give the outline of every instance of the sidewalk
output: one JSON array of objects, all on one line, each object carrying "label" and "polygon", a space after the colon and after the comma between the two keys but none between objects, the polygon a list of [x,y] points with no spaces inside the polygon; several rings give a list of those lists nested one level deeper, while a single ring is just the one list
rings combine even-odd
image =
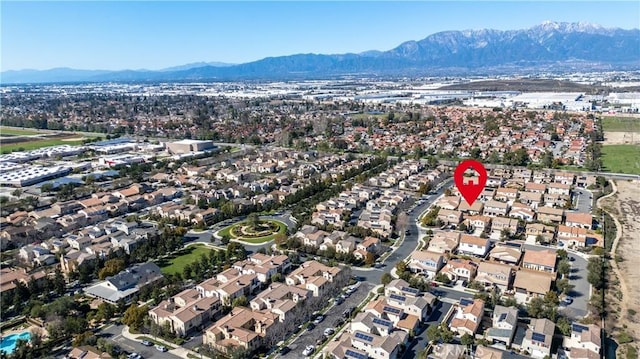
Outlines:
[{"label": "sidewalk", "polygon": [[[189,354],[193,357],[200,357],[200,354],[177,345],[166,341],[160,338],[156,337],[152,339],[168,347],[175,348],[168,351],[170,353],[176,356],[186,359],[190,359]],[[133,334],[129,332],[129,327],[125,326],[122,331],[122,336],[128,339],[139,342],[141,341],[140,337],[150,337],[149,335],[143,334]]]}]

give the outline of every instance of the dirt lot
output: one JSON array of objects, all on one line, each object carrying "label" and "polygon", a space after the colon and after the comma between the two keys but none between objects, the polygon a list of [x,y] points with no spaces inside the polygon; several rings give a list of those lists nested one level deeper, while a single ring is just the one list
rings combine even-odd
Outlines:
[{"label": "dirt lot", "polygon": [[[617,279],[621,281],[619,288],[622,295],[621,301],[611,297],[611,307],[617,311],[617,320],[612,317],[618,323],[608,323],[607,327],[615,327],[614,338],[618,339],[623,330],[636,340],[631,344],[637,347],[640,340],[640,270],[637,265],[640,258],[640,198],[637,193],[640,186],[640,181],[616,181],[618,191],[615,195],[602,200],[603,207],[617,218],[622,228],[622,234],[615,249],[616,260],[620,273]],[[622,345],[619,348],[619,354],[626,350],[626,346]]]},{"label": "dirt lot", "polygon": [[603,145],[628,144],[640,144],[640,133],[636,132],[613,132],[605,131],[604,135],[605,139]]}]

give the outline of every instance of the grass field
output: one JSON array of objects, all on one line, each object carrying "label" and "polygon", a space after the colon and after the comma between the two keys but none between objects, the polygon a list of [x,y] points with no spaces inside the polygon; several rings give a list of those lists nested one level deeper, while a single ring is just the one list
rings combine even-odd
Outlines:
[{"label": "grass field", "polygon": [[157,263],[161,268],[162,273],[169,274],[182,273],[187,263],[192,263],[198,260],[202,254],[208,255],[213,249],[207,247],[203,245],[194,245],[186,248],[178,252],[176,256],[167,260],[162,260],[161,262]]},{"label": "grass field", "polygon": [[239,222],[230,226],[225,228],[218,232],[218,235],[223,236],[228,236],[231,238],[241,241],[254,244],[261,244],[273,240],[277,234],[286,234],[287,226],[283,223],[279,221],[270,219],[269,221],[274,223],[278,225],[278,231],[275,233],[268,236],[252,238],[236,237],[230,233],[233,227],[242,225],[246,222]]},{"label": "grass field", "polygon": [[83,142],[80,140],[75,140],[49,139],[43,139],[45,140],[28,141],[9,144],[2,144],[0,150],[2,154],[4,154],[16,151],[26,151],[33,150],[45,147],[61,145],[78,145]]},{"label": "grass field", "polygon": [[36,135],[41,133],[43,132],[39,132],[36,130],[31,130],[14,128],[8,127],[0,126],[0,135],[14,135],[18,136],[23,135]]},{"label": "grass field", "polygon": [[617,173],[640,174],[640,146],[632,145],[605,145],[602,149],[602,160],[606,171]]},{"label": "grass field", "polygon": [[623,117],[609,116],[605,116],[602,120],[603,130],[610,132],[640,132],[640,118]]}]

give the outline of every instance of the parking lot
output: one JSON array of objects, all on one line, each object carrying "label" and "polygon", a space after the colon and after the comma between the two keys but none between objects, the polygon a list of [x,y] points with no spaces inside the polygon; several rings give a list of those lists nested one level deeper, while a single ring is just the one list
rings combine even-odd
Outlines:
[{"label": "parking lot", "polygon": [[291,359],[298,359],[304,356],[302,353],[308,345],[313,345],[318,348],[317,340],[323,337],[323,333],[326,328],[334,328],[337,332],[336,323],[339,319],[343,319],[343,312],[350,307],[356,308],[367,296],[369,292],[374,286],[372,283],[364,282],[360,282],[359,288],[355,292],[345,299],[344,303],[338,304],[333,304],[324,315],[325,319],[312,330],[303,329],[300,335],[291,343],[287,346],[292,350],[284,355],[277,355],[276,358]]}]

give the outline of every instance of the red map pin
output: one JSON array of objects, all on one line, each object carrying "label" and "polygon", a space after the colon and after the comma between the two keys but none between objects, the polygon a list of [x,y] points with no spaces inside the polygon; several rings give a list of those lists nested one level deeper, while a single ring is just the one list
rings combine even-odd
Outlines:
[{"label": "red map pin", "polygon": [[[475,201],[484,189],[487,179],[487,173],[485,168],[480,162],[473,160],[465,160],[458,165],[454,173],[454,181],[459,191],[468,204],[472,206]],[[464,177],[464,173],[470,167],[478,173],[477,183],[474,183],[475,178]]]}]

